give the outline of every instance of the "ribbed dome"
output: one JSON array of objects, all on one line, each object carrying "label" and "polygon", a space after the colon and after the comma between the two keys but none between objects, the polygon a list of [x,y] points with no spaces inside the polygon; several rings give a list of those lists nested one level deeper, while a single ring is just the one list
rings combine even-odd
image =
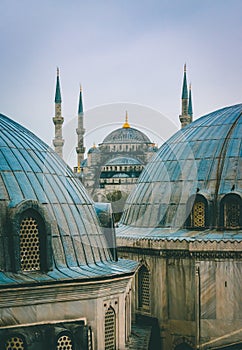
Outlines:
[{"label": "ribbed dome", "polygon": [[[209,214],[215,217],[219,216],[219,206],[223,197],[228,194],[236,194],[241,198],[242,190],[242,150],[241,146],[242,124],[242,104],[221,109],[202,117],[178,132],[165,143],[160,148],[143,171],[136,187],[127,200],[124,212],[120,224],[135,227],[136,232],[142,227],[150,228],[163,227],[168,234],[182,228],[187,218],[187,204],[190,198],[199,194],[205,197],[213,209],[213,214]],[[218,222],[214,221],[214,227],[218,226]],[[119,230],[119,234],[123,233],[124,228]],[[186,235],[181,230],[180,235]]]},{"label": "ribbed dome", "polygon": [[130,128],[124,128],[124,127],[115,130],[108,135],[106,137],[103,142],[104,144],[111,143],[146,143],[150,144],[151,142],[147,136],[142,132],[134,128],[128,127]]},{"label": "ribbed dome", "polygon": [[[7,264],[5,260],[10,251],[14,260],[16,252],[12,246],[11,240],[13,236],[19,236],[18,225],[16,213],[22,208],[28,210],[28,206],[42,214],[46,229],[50,227],[51,237],[47,237],[46,241],[51,240],[51,246],[53,265],[45,276],[45,280],[51,280],[71,278],[84,278],[117,273],[117,266],[112,267],[113,262],[110,254],[110,250],[107,246],[106,240],[98,221],[94,207],[94,203],[89,198],[80,182],[60,157],[44,143],[28,130],[4,116],[0,114],[0,168],[1,172],[0,183],[1,216],[0,255],[0,270],[4,271]],[[43,274],[35,272],[34,280],[43,280]],[[6,283],[14,283],[14,273],[11,278],[3,277]],[[12,247],[5,255],[7,241]],[[26,275],[22,281],[28,281]],[[93,264],[98,262],[99,266]],[[21,281],[18,276],[18,283]]]}]

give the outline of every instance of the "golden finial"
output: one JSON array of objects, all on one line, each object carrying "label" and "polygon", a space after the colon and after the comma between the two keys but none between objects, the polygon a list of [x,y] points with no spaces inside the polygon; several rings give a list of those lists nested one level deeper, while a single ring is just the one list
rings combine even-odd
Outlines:
[{"label": "golden finial", "polygon": [[77,173],[80,173],[81,171],[80,162],[78,162]]},{"label": "golden finial", "polygon": [[96,148],[96,145],[94,141],[93,146],[93,148]]},{"label": "golden finial", "polygon": [[82,85],[80,83],[80,92],[82,92]]},{"label": "golden finial", "polygon": [[189,85],[189,90],[193,89],[192,88],[191,82]]},{"label": "golden finial", "polygon": [[57,67],[57,76],[59,76],[59,67]]},{"label": "golden finial", "polygon": [[128,122],[128,113],[126,110],[125,123],[123,124],[123,128],[130,128],[130,124]]},{"label": "golden finial", "polygon": [[186,71],[186,62],[184,65],[184,74]]}]

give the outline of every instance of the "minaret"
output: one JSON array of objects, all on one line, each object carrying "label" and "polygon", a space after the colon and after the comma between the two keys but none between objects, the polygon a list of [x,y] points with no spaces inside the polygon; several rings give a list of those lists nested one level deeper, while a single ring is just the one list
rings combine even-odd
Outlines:
[{"label": "minaret", "polygon": [[55,103],[55,117],[53,117],[53,121],[55,126],[55,138],[53,139],[53,143],[55,150],[56,153],[61,157],[63,157],[63,150],[64,140],[62,137],[62,125],[64,121],[64,118],[62,117],[61,104],[62,100],[61,99],[60,85],[59,74],[59,68],[57,68],[57,79],[56,84]]},{"label": "minaret", "polygon": [[83,110],[82,91],[81,85],[80,87],[79,103],[78,108],[78,126],[76,130],[77,136],[78,137],[76,150],[77,154],[77,172],[80,172],[80,169],[81,163],[84,159],[85,150],[84,143],[84,138],[85,130],[83,126],[84,113]]},{"label": "minaret", "polygon": [[182,88],[182,109],[181,114],[179,117],[181,124],[181,128],[185,127],[186,125],[190,124],[191,120],[190,116],[188,114],[188,91],[187,87],[186,68],[186,63],[184,66],[184,67],[183,87]]},{"label": "minaret", "polygon": [[190,122],[194,121],[193,120],[193,114],[192,99],[191,84],[189,86],[189,95],[188,110],[188,115],[190,118]]}]

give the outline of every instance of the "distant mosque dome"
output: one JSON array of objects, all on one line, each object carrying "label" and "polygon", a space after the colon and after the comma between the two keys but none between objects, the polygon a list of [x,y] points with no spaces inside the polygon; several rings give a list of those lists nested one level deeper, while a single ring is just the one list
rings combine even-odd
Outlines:
[{"label": "distant mosque dome", "polygon": [[[120,224],[119,235],[125,234],[125,227],[129,227],[128,234],[132,234],[132,229],[135,225],[133,233],[142,235],[140,228],[145,228],[144,232],[159,234],[168,239],[190,239],[194,236],[204,239],[222,238],[227,239],[242,239],[241,228],[241,215],[242,153],[241,143],[242,127],[242,103],[215,111],[196,120],[179,131],[160,147],[158,151],[143,171],[135,188],[128,197]],[[206,230],[200,235],[198,230]],[[216,230],[221,230],[220,234],[216,234]],[[195,230],[191,235],[190,230]],[[228,232],[232,230],[233,234]]]},{"label": "distant mosque dome", "polygon": [[126,143],[140,143],[144,144],[145,143],[150,144],[151,142],[149,138],[142,132],[134,128],[128,127],[123,127],[113,131],[105,137],[102,143],[105,144]]},{"label": "distant mosque dome", "polygon": [[134,143],[151,144],[151,142],[149,138],[142,132],[134,128],[131,128],[129,123],[128,120],[128,115],[126,111],[126,116],[125,121],[122,128],[117,129],[113,131],[105,137],[102,144],[129,143]]}]

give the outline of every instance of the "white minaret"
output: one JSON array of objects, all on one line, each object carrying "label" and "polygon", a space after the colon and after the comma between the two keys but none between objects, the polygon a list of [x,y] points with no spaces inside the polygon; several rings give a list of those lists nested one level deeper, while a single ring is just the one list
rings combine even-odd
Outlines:
[{"label": "white minaret", "polygon": [[59,72],[59,68],[57,68],[57,79],[56,84],[55,103],[55,117],[53,117],[53,122],[55,126],[55,138],[53,139],[53,143],[55,150],[56,153],[61,157],[63,157],[63,150],[64,140],[62,136],[62,125],[64,121],[64,118],[62,117],[61,102],[62,104],[60,88]]}]

